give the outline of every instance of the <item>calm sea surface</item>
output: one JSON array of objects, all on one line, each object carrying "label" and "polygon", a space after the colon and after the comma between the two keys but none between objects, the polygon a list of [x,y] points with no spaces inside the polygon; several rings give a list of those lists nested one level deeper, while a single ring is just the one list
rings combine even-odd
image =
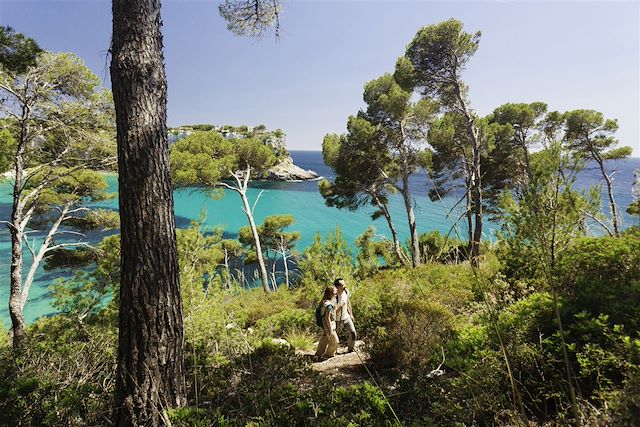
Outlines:
[{"label": "calm sea surface", "polygon": [[[301,238],[296,249],[301,251],[312,243],[317,232],[324,235],[339,226],[350,245],[370,225],[376,227],[377,233],[390,236],[384,218],[373,221],[369,218],[373,208],[364,208],[355,212],[326,207],[317,189],[317,182],[302,182],[288,183],[274,182],[253,184],[248,196],[252,201],[262,192],[255,213],[257,223],[261,223],[267,215],[292,214],[296,221],[290,230],[301,232]],[[192,189],[182,189],[174,192],[176,220],[178,227],[187,227],[191,221],[200,217],[202,212],[206,211],[206,225],[210,227],[224,226],[226,238],[236,238],[238,229],[247,223],[239,197],[236,193],[227,191],[221,200],[212,200],[200,191]],[[446,233],[450,231],[460,212],[454,212],[447,218],[447,213],[457,200],[454,195],[441,202],[431,202],[426,196],[429,186],[428,179],[424,174],[416,173],[411,178],[411,189],[415,197],[417,224],[420,232],[436,230]],[[48,287],[54,280],[72,275],[72,271],[61,269],[46,271],[40,268],[25,309],[25,317],[29,323],[41,316],[56,312],[50,304]],[[10,236],[5,226],[0,228],[0,320],[6,328],[10,325],[8,310],[10,259]],[[616,170],[614,181],[616,202],[623,212],[632,200],[631,187],[633,180],[633,170],[640,167],[640,158],[633,158],[626,161],[611,163],[610,168]],[[305,169],[311,169],[328,178],[332,178],[332,171],[323,163],[321,152],[292,151],[291,154],[296,164]],[[401,198],[395,195],[390,201],[390,209],[402,241],[408,237],[406,217]],[[0,181],[0,220],[8,220],[10,216],[11,200],[9,183]],[[600,177],[597,170],[587,169],[581,173],[578,185],[584,187],[600,184]],[[485,238],[492,239],[497,225],[486,221]],[[117,198],[95,205],[104,208],[117,209]],[[106,233],[88,233],[87,240],[98,243]],[[110,191],[117,192],[117,177],[109,174]],[[632,219],[624,212],[624,226],[632,225]],[[459,230],[453,229],[452,234],[466,235],[462,224]],[[25,259],[25,275],[31,261],[28,255]],[[42,235],[33,234],[31,238],[42,239]]]}]

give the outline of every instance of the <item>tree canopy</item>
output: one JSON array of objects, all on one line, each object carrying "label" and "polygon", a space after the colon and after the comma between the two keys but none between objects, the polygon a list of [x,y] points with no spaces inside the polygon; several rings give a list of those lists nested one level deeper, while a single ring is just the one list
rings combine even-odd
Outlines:
[{"label": "tree canopy", "polygon": [[214,187],[223,180],[232,178],[232,173],[250,166],[252,171],[252,177],[260,178],[277,160],[272,148],[255,139],[227,140],[218,133],[213,131],[197,131],[177,142],[171,148],[171,170],[173,183],[177,186],[188,186],[201,185]]},{"label": "tree canopy", "polygon": [[[112,164],[115,151],[113,140],[113,113],[110,94],[100,86],[100,79],[91,72],[75,54],[39,52],[34,59],[19,66],[14,63],[0,65],[0,94],[3,99],[0,105],[3,115],[0,137],[0,171],[11,170],[12,200],[10,221],[6,221],[11,235],[11,285],[9,301],[15,348],[20,349],[24,330],[24,310],[36,272],[42,261],[58,251],[70,247],[86,246],[82,233],[62,229],[61,225],[71,225],[88,217],[86,203],[106,199],[107,185],[103,176],[91,169],[105,168]],[[32,264],[23,278],[23,270],[25,250],[32,256]],[[44,237],[38,241],[28,238],[28,233],[35,230],[43,231]],[[78,241],[69,241],[68,236],[79,236]],[[26,38],[13,35],[14,39],[24,41]]]},{"label": "tree canopy", "polygon": [[37,42],[21,33],[16,33],[11,27],[5,26],[0,26],[0,65],[8,71],[14,73],[21,73],[25,72],[27,68],[36,64],[37,57],[42,51]]},{"label": "tree canopy", "polygon": [[407,47],[406,55],[413,66],[412,81],[420,88],[425,96],[436,97],[441,101],[444,106],[452,107],[458,103],[461,95],[466,97],[466,87],[462,83],[462,74],[468,62],[478,49],[481,32],[468,33],[463,30],[463,23],[455,19],[451,19],[440,23],[421,28]]}]

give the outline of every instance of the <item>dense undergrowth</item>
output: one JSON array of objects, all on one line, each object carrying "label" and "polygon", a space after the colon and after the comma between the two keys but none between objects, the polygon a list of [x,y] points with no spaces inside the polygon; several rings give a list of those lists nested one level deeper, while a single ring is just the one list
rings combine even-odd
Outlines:
[{"label": "dense undergrowth", "polygon": [[[207,238],[195,226],[179,235],[184,305],[189,407],[168,411],[174,426],[307,426],[550,425],[574,423],[567,391],[568,386],[552,293],[526,261],[503,246],[489,247],[479,269],[442,255],[442,249],[425,251],[429,262],[416,269],[378,266],[376,252],[362,242],[357,264],[338,232],[310,247],[299,264],[301,273],[295,286],[266,295],[262,291],[224,285],[223,277],[206,275],[218,261],[215,245],[207,245]],[[84,285],[53,289],[62,313],[31,325],[23,352],[16,357],[3,340],[0,367],[0,425],[109,425],[111,417],[117,342],[117,297],[104,306],[95,303],[117,287],[117,236],[103,243],[105,253],[95,273],[75,279]],[[640,425],[640,231],[633,228],[620,237],[580,238],[564,252],[554,272],[559,308],[583,426]],[[312,371],[307,360],[295,354],[295,348],[312,349],[316,334],[312,310],[333,271],[346,278],[351,293],[357,327],[371,357],[368,367],[372,375],[357,385],[346,387]],[[271,338],[284,338],[291,346],[274,343]]]}]

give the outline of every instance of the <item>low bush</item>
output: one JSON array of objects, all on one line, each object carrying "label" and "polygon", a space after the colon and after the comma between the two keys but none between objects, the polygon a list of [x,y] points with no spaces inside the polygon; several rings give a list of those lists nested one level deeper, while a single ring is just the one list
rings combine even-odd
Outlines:
[{"label": "low bush", "polygon": [[[438,303],[434,303],[421,300],[403,300],[385,308],[386,315],[383,324],[377,327],[375,334],[370,338],[369,350],[372,362],[381,367],[391,367],[406,371],[415,371],[426,373],[435,368],[440,357],[440,349],[452,329],[451,319],[453,315],[450,310]],[[434,355],[437,361],[434,365]]]},{"label": "low bush", "polygon": [[290,308],[290,307],[269,316],[263,318],[256,321],[255,326],[256,330],[264,336],[275,337],[283,337],[289,332],[295,330],[303,330],[312,327],[315,323],[314,315],[311,310],[306,310],[298,308]]},{"label": "low bush", "polygon": [[61,316],[41,320],[28,329],[23,352],[16,359],[10,348],[0,349],[0,425],[63,426],[104,425],[108,422],[112,409],[115,380],[115,357],[117,341],[117,330],[112,324],[99,321],[82,324]]},{"label": "low bush", "polygon": [[394,425],[394,416],[380,389],[366,382],[352,387],[337,387],[328,379],[313,371],[305,360],[295,355],[292,348],[265,341],[251,353],[238,358],[220,369],[211,371],[203,381],[208,386],[203,389],[198,402],[192,401],[193,407],[172,411],[170,415],[174,426],[202,426],[207,425],[230,426],[317,426],[323,427],[341,426],[381,427]]},{"label": "low bush", "polygon": [[[438,263],[430,263],[411,269],[383,270],[370,278],[356,283],[353,288],[354,300],[364,295],[371,294],[362,301],[365,305],[370,303],[370,297],[377,297],[386,294],[392,294],[404,299],[413,298],[439,302],[451,308],[457,313],[463,311],[474,298],[473,290],[477,279],[473,271],[469,265],[445,265]],[[480,271],[478,274],[489,275],[493,273]],[[356,305],[354,301],[354,310],[356,310]]]},{"label": "low bush", "polygon": [[8,331],[6,330],[2,324],[2,322],[0,322],[0,351],[6,347],[10,346],[10,339]]},{"label": "low bush", "polygon": [[562,293],[566,301],[566,309],[574,314],[584,310],[595,317],[601,314],[606,314],[612,324],[621,324],[630,331],[640,330],[640,229],[631,229],[619,237],[585,238],[578,241],[560,259],[557,270]]},{"label": "low bush", "polygon": [[302,330],[292,329],[285,334],[284,338],[294,349],[307,350],[312,350],[314,342],[320,338],[315,334],[307,330]]},{"label": "low bush", "polygon": [[200,403],[200,407],[206,409],[212,413],[229,421],[228,425],[243,426],[252,422],[263,423],[259,425],[308,425],[308,419],[318,417],[313,408],[318,408],[333,389],[329,383],[325,383],[310,368],[304,360],[296,356],[291,348],[266,341],[251,353],[235,359],[229,364],[219,369],[208,372],[203,380],[208,386],[202,390],[201,402],[210,402],[206,405]]}]

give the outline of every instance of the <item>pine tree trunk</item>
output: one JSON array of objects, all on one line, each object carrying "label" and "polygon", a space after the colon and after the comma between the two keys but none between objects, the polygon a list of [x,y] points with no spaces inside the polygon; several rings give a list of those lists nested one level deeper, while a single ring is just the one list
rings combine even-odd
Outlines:
[{"label": "pine tree trunk", "polygon": [[276,270],[276,260],[275,258],[272,262],[270,259],[271,267],[271,290],[276,291],[278,287],[277,283]]},{"label": "pine tree trunk", "polygon": [[394,225],[389,211],[387,205],[380,200],[374,192],[373,197],[375,202],[383,214],[386,220],[392,235],[393,245],[394,251],[398,260],[402,266],[407,266],[407,260],[401,248],[397,232]]},{"label": "pine tree trunk", "polygon": [[480,255],[480,247],[483,224],[482,216],[483,218],[483,209],[482,202],[483,204],[480,171],[479,156],[478,154],[478,162],[476,172],[475,170],[476,177],[474,185],[473,199],[474,205],[474,230],[471,261],[473,265],[477,267],[479,265]]},{"label": "pine tree trunk", "polygon": [[615,236],[619,236],[620,232],[619,228],[617,208],[612,188],[612,180],[606,172],[604,167],[604,163],[602,159],[597,159],[599,166],[607,187],[607,191],[611,210],[612,214],[612,222],[614,234]]},{"label": "pine tree trunk", "polygon": [[113,28],[111,73],[117,128],[121,233],[121,272],[119,340],[116,392],[115,424],[119,426],[155,426],[168,424],[166,410],[186,404],[183,352],[183,326],[172,189],[170,180],[166,120],[167,87],[163,61],[160,7],[160,0],[113,0]]},{"label": "pine tree trunk", "polygon": [[9,309],[12,326],[12,340],[13,348],[16,350],[21,349],[24,338],[25,321],[21,301],[22,291],[23,259],[22,242],[24,230],[21,223],[23,219],[21,196],[23,184],[24,164],[23,166],[26,134],[26,111],[23,109],[20,140],[19,145],[16,151],[15,170],[15,180],[13,190],[13,201],[12,206],[10,231],[12,252],[11,257],[10,284]]},{"label": "pine tree trunk", "polygon": [[266,267],[262,251],[259,235],[254,220],[251,207],[250,206],[246,194],[246,187],[241,191],[239,192],[241,196],[246,214],[248,219],[254,240],[257,260],[258,261],[263,289],[266,293],[270,293],[269,281]]},{"label": "pine tree trunk", "polygon": [[10,290],[9,303],[9,309],[12,326],[12,342],[14,350],[21,349],[24,338],[25,321],[21,301],[21,290],[23,270],[23,258],[22,245],[23,231],[20,226],[20,221],[15,202],[12,214],[12,219],[10,229],[12,251],[11,256]]},{"label": "pine tree trunk", "polygon": [[465,197],[466,197],[466,210],[465,215],[467,223],[467,230],[468,246],[469,254],[471,254],[472,245],[473,241],[473,213],[471,197],[471,178],[469,177],[466,181],[466,189],[467,193]]},{"label": "pine tree trunk", "polygon": [[288,258],[286,255],[286,249],[283,249],[283,259],[285,275],[285,284],[288,290],[290,288],[289,277],[288,261],[287,263]]},{"label": "pine tree trunk", "polygon": [[288,290],[290,288],[289,279],[288,258],[289,258],[287,254],[288,249],[287,248],[287,244],[282,236],[281,235],[280,242],[280,247],[282,255],[285,277],[285,284]]},{"label": "pine tree trunk", "polygon": [[226,273],[225,281],[225,282],[227,289],[231,289],[231,274],[229,264],[229,257],[228,250],[224,248],[224,266]]},{"label": "pine tree trunk", "polygon": [[472,171],[471,192],[473,201],[474,217],[474,227],[473,238],[471,246],[471,264],[475,266],[479,266],[480,246],[483,224],[482,219],[483,215],[482,196],[481,161],[481,151],[482,147],[477,128],[474,123],[474,118],[472,113],[469,109],[463,96],[460,87],[458,83],[456,93],[460,108],[465,117],[467,130],[471,142],[472,156]]},{"label": "pine tree trunk", "polygon": [[408,223],[410,229],[412,253],[412,262],[413,268],[421,264],[421,256],[415,216],[413,208],[413,204],[410,195],[409,189],[408,176],[403,176],[402,180],[403,182],[403,186],[401,190],[405,207],[407,213]]},{"label": "pine tree trunk", "polygon": [[529,153],[529,151],[526,144],[523,139],[523,142],[521,142],[521,147],[523,151],[523,153],[525,164],[526,174],[528,182],[524,185],[529,185],[527,184],[532,183],[535,185],[535,178],[531,164]]}]

